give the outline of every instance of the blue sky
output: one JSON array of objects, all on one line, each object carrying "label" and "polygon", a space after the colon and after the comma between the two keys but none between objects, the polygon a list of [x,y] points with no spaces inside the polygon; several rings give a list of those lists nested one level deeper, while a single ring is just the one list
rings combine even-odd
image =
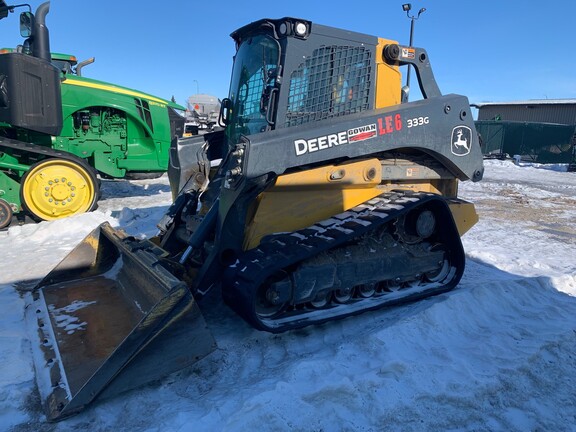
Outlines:
[{"label": "blue sky", "polygon": [[[158,1],[108,0],[54,0],[46,22],[50,30],[52,51],[75,54],[80,61],[94,55],[96,62],[84,69],[83,75],[138,89],[165,98],[175,97],[178,102],[184,104],[188,96],[201,92],[222,98],[227,95],[234,48],[230,33],[239,27],[264,17],[277,18],[285,16],[301,17],[318,23],[397,40],[404,45],[409,43],[410,21],[402,10],[402,1],[376,0],[353,1],[346,6],[344,1],[287,0],[283,1],[193,1],[173,0],[162,4]],[[472,103],[532,99],[576,98],[576,58],[574,54],[576,1],[533,2],[500,0],[446,0],[426,1],[411,1],[414,13],[424,6],[426,10],[415,24],[414,45],[424,47],[428,52],[441,92],[465,94]],[[21,42],[18,29],[18,14],[14,13],[0,22],[0,46],[12,47]],[[41,2],[33,2],[31,7],[36,8]]]}]

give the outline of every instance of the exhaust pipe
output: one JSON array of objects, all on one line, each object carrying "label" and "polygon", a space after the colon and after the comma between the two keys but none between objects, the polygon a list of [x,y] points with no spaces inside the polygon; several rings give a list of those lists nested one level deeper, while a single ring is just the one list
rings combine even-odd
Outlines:
[{"label": "exhaust pipe", "polygon": [[83,68],[84,67],[95,62],[95,57],[91,57],[91,58],[85,60],[77,64],[75,71],[77,76],[81,76],[81,71]]},{"label": "exhaust pipe", "polygon": [[48,61],[46,62],[51,62],[51,58],[49,36],[49,32],[45,22],[46,15],[49,13],[50,5],[49,1],[42,4],[37,8],[35,16],[34,35],[32,51],[33,56]]}]

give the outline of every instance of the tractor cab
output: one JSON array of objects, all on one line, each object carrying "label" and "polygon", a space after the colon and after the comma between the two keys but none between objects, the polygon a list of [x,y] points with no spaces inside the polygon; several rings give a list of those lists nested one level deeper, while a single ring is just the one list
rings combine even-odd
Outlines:
[{"label": "tractor cab", "polygon": [[51,58],[53,66],[54,65],[64,73],[67,74],[75,74],[75,68],[78,62],[76,57],[72,55],[67,54],[55,53],[51,53]]}]

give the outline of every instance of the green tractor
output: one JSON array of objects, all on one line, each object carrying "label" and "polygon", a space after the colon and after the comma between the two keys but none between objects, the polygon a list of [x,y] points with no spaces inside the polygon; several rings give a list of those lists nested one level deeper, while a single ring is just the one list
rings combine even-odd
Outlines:
[{"label": "green tractor", "polygon": [[[21,220],[27,216],[37,221],[58,219],[95,209],[100,195],[99,178],[129,178],[133,179],[158,177],[167,170],[171,141],[182,134],[184,117],[180,114],[185,108],[175,103],[135,90],[80,76],[75,57],[51,53],[45,19],[49,9],[49,1],[39,6],[35,14],[30,11],[20,13],[20,32],[25,41],[14,50],[3,50],[0,54],[0,229],[8,226],[17,215]],[[4,0],[0,0],[0,19],[5,18],[18,6],[8,6]]]}]

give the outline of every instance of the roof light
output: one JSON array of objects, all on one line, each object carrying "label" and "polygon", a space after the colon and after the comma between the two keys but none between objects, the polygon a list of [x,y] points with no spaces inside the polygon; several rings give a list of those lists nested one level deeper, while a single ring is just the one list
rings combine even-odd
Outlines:
[{"label": "roof light", "polygon": [[302,22],[297,22],[295,28],[295,32],[298,36],[302,37],[306,35],[308,29],[306,24]]}]

